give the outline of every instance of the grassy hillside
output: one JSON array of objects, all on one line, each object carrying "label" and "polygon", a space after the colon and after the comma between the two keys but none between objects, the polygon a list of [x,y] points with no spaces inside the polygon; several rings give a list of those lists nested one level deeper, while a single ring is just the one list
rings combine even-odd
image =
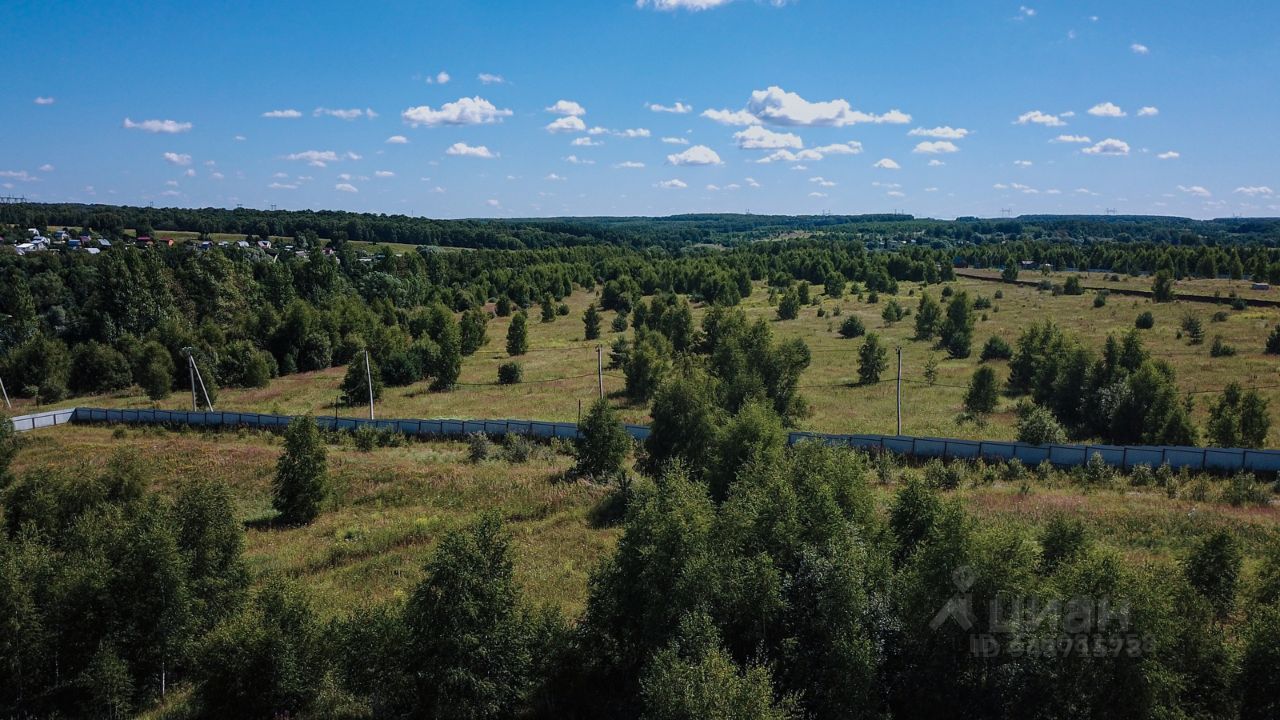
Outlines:
[{"label": "grassy hillside", "polygon": [[[874,305],[849,296],[833,300],[815,294],[827,316],[817,317],[818,307],[805,307],[797,320],[778,322],[761,286],[742,304],[749,316],[770,319],[777,337],[802,337],[812,350],[813,362],[801,381],[812,412],[800,427],[825,432],[891,432],[895,431],[894,361],[878,386],[856,386],[858,340],[842,339],[837,332],[842,319],[853,313],[892,347],[903,347],[903,433],[1007,440],[1015,437],[1013,402],[1006,399],[984,425],[958,421],[966,384],[979,364],[978,355],[987,337],[1000,336],[1012,344],[1028,324],[1050,318],[1098,351],[1107,335],[1127,333],[1139,312],[1151,311],[1156,325],[1141,335],[1152,356],[1174,364],[1182,391],[1195,394],[1195,419],[1203,426],[1210,404],[1228,381],[1260,387],[1273,412],[1280,411],[1280,367],[1261,351],[1268,331],[1280,318],[1280,310],[1255,308],[1239,311],[1202,303],[1154,304],[1140,297],[1111,296],[1104,307],[1093,308],[1093,294],[1057,296],[1031,288],[967,279],[948,284],[955,290],[990,298],[1002,291],[990,310],[978,310],[972,357],[953,361],[926,341],[914,340],[913,316],[887,327],[881,317],[887,294]],[[582,311],[597,297],[580,291],[567,298],[571,313],[548,324],[539,323],[535,307],[529,320],[530,353],[516,359],[523,364],[525,383],[508,387],[495,384],[498,366],[511,360],[503,349],[509,318],[496,318],[488,325],[488,344],[462,364],[461,386],[451,393],[429,393],[424,382],[407,388],[389,388],[376,409],[381,417],[510,417],[570,421],[576,419],[579,400],[587,404],[596,396],[596,343],[583,341]],[[218,402],[221,407],[251,411],[332,414],[344,368],[287,376],[261,389],[223,389]],[[69,399],[62,406],[150,407],[153,403],[134,391],[113,396]],[[1248,281],[1193,280],[1177,283],[1182,292],[1245,291]],[[1178,337],[1180,320],[1188,313],[1198,316],[1205,330],[1206,343],[1194,347]],[[897,300],[910,310],[917,304],[922,285],[901,282]],[[1234,357],[1210,358],[1209,347],[1218,334],[1239,351]],[[626,404],[618,397],[626,421],[645,422],[648,408]],[[931,354],[939,360],[937,384],[929,386],[922,373]],[[604,385],[610,393],[622,390],[621,371],[608,370]],[[163,408],[189,408],[188,396],[179,393],[158,404]],[[608,344],[618,335],[608,330],[613,313],[604,313],[603,342],[607,360]],[[1268,446],[1280,446],[1280,426],[1273,428]],[[1219,309],[1228,312],[1225,322],[1210,321]],[[340,414],[361,414],[360,408],[338,408]],[[931,286],[927,291],[940,300],[941,286]],[[1000,377],[1008,375],[1003,362],[995,362]],[[696,307],[695,319],[700,319],[704,308]]]}]

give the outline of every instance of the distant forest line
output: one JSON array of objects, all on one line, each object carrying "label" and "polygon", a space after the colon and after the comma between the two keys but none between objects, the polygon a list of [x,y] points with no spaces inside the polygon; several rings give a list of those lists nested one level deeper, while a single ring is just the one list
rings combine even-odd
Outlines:
[{"label": "distant forest line", "polygon": [[443,220],[420,217],[338,211],[134,207],[99,204],[49,204],[27,203],[0,206],[0,223],[25,227],[65,226],[84,228],[117,236],[127,229],[313,238],[488,249],[528,249],[605,243],[633,247],[661,246],[671,249],[706,243],[729,245],[779,237],[791,233],[820,232],[827,235],[924,236],[942,241],[975,242],[995,235],[1004,238],[1139,241],[1178,244],[1261,242],[1274,245],[1280,241],[1280,218],[1228,218],[1209,220],[1151,216],[1102,216],[1032,215],[998,219],[967,217],[950,220],[919,218],[905,214],[817,215],[692,214],[663,217],[613,217]]}]

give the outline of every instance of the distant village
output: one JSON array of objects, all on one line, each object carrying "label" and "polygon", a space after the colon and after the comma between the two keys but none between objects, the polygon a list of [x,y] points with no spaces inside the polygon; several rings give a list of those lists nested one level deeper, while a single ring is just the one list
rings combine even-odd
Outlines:
[{"label": "distant village", "polygon": [[[216,248],[246,251],[263,259],[276,260],[283,254],[306,258],[310,251],[291,244],[274,244],[271,240],[247,237],[239,240],[209,240],[177,239],[161,235],[123,236],[112,239],[97,233],[83,232],[78,235],[66,228],[42,231],[37,228],[27,228],[25,232],[0,235],[0,248],[11,247],[21,256],[44,252],[85,253],[93,256],[120,247],[131,247],[143,249],[181,245],[190,245],[200,252]],[[355,253],[358,261],[370,263],[383,257],[383,252],[371,253],[358,248]],[[327,245],[315,251],[328,256],[335,255],[333,247]]]}]

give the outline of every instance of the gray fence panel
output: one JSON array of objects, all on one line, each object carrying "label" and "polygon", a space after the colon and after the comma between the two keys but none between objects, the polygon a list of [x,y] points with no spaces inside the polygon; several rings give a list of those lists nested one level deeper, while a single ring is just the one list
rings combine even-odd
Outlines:
[{"label": "gray fence panel", "polygon": [[1153,468],[1161,465],[1163,461],[1163,453],[1160,448],[1140,447],[1128,447],[1126,450],[1126,468],[1131,468],[1141,465],[1146,465]]},{"label": "gray fence panel", "polygon": [[1205,448],[1205,468],[1223,472],[1235,472],[1243,468],[1244,462],[1244,451],[1240,449]]},{"label": "gray fence panel", "polygon": [[1049,445],[1048,460],[1052,463],[1058,465],[1084,465],[1088,459],[1088,454],[1084,446],[1072,445]]},{"label": "gray fence panel", "polygon": [[1176,469],[1186,467],[1190,469],[1199,469],[1204,461],[1205,455],[1201,449],[1197,448],[1173,447],[1162,448],[1166,463]]},{"label": "gray fence panel", "polygon": [[646,441],[650,434],[650,430],[647,426],[628,424],[625,427],[629,435],[634,439],[638,441]]},{"label": "gray fence panel", "polygon": [[569,439],[576,439],[578,436],[578,428],[576,424],[572,423],[555,423],[554,426],[555,437]]},{"label": "gray fence panel", "polygon": [[440,434],[446,436],[461,436],[466,434],[463,429],[464,425],[461,421],[455,420],[447,420],[440,420],[441,425]]},{"label": "gray fence panel", "polygon": [[1244,460],[1246,468],[1255,472],[1280,472],[1280,451],[1268,450],[1246,450],[1244,454]]},{"label": "gray fence panel", "polygon": [[483,423],[484,432],[489,435],[498,436],[503,436],[507,434],[508,430],[508,421],[502,420],[485,420]]},{"label": "gray fence panel", "polygon": [[948,456],[952,458],[975,459],[980,458],[980,449],[981,445],[978,441],[955,440],[946,441],[946,447]]},{"label": "gray fence panel", "polygon": [[945,456],[946,450],[946,441],[938,438],[916,438],[914,446],[914,453],[918,456],[932,458]]},{"label": "gray fence panel", "polygon": [[882,447],[886,450],[906,455],[911,454],[912,444],[911,438],[884,436],[882,439]]},{"label": "gray fence panel", "polygon": [[1017,443],[983,441],[980,445],[980,456],[985,459],[1008,461],[1014,459],[1017,451]]},{"label": "gray fence panel", "polygon": [[1095,454],[1101,455],[1103,459],[1107,464],[1118,467],[1122,466],[1125,461],[1125,452],[1123,447],[1115,446],[1091,445],[1087,447],[1087,457],[1090,458]]}]

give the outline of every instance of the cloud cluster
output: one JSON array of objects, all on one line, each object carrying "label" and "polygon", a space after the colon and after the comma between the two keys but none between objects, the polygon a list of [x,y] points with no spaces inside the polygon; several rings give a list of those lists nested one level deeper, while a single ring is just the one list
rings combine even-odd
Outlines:
[{"label": "cloud cluster", "polygon": [[1099,142],[1092,146],[1082,150],[1083,154],[1094,155],[1123,156],[1127,156],[1130,151],[1130,146],[1126,142],[1113,138],[1109,138]]},{"label": "cloud cluster", "polygon": [[1090,115],[1098,117],[1106,117],[1119,118],[1126,117],[1127,113],[1123,109],[1111,102],[1103,102],[1094,106],[1087,111]]},{"label": "cloud cluster", "polygon": [[469,145],[464,142],[456,142],[444,151],[447,155],[465,157],[471,157],[485,159],[493,159],[499,156],[484,146],[473,146]]},{"label": "cloud cluster", "polygon": [[1023,125],[1028,124],[1037,124],[1049,127],[1059,127],[1067,125],[1059,115],[1048,114],[1038,110],[1034,110],[1022,114],[1015,120],[1015,124]]},{"label": "cloud cluster", "polygon": [[445,103],[438,111],[426,105],[409,108],[402,112],[402,119],[412,127],[425,126],[431,127],[446,126],[494,124],[513,114],[510,109],[499,109],[492,103],[476,95],[470,98],[464,97],[454,102]]},{"label": "cloud cluster", "polygon": [[952,140],[963,139],[970,134],[969,130],[962,128],[953,128],[949,126],[942,126],[929,129],[918,127],[908,132],[908,136],[919,137],[926,137],[939,139]]},{"label": "cloud cluster", "polygon": [[674,105],[668,106],[655,103],[650,103],[646,106],[650,111],[662,113],[683,114],[687,114],[693,110],[692,106],[677,101]]},{"label": "cloud cluster", "polygon": [[329,116],[348,121],[356,119],[363,116],[372,119],[378,117],[378,113],[368,108],[362,110],[358,108],[346,109],[332,109],[321,107],[317,107],[313,112],[313,117]]},{"label": "cloud cluster", "polygon": [[676,166],[706,166],[723,164],[720,156],[712,149],[703,145],[696,145],[680,153],[667,155],[667,163]]},{"label": "cloud cluster", "polygon": [[294,119],[299,118],[303,115],[301,112],[295,109],[278,109],[262,113],[262,117],[266,118],[281,119]]},{"label": "cloud cluster", "polygon": [[190,122],[180,122],[168,119],[162,120],[153,119],[136,122],[127,117],[123,121],[122,127],[126,129],[135,129],[150,133],[171,134],[177,134],[190,131],[194,125]]},{"label": "cloud cluster", "polygon": [[191,165],[192,160],[192,156],[188,154],[182,154],[171,152],[165,152],[163,155],[164,160],[170,164],[183,167]]}]

